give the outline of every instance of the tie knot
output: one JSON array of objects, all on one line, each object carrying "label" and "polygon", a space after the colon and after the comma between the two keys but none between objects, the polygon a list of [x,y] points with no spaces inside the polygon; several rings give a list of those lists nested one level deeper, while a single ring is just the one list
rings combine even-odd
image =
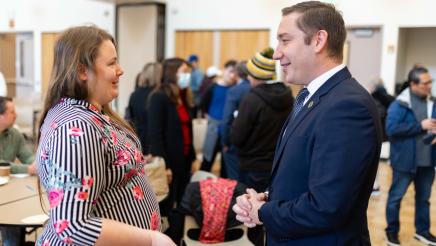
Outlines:
[{"label": "tie knot", "polygon": [[300,102],[304,101],[309,94],[309,92],[307,88],[302,88],[304,89],[301,89],[296,98],[297,103],[298,102]]}]

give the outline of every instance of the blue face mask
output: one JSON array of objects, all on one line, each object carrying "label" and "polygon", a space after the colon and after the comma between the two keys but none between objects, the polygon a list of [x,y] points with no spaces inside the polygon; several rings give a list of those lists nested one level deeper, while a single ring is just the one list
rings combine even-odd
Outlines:
[{"label": "blue face mask", "polygon": [[180,89],[184,89],[188,88],[190,84],[190,80],[191,74],[189,73],[180,73],[178,76],[179,78],[177,82],[178,85]]}]

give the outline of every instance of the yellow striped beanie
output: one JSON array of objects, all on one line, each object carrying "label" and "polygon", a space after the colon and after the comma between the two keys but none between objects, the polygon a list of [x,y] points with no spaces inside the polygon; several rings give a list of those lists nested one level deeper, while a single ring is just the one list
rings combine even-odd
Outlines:
[{"label": "yellow striped beanie", "polygon": [[247,63],[247,70],[249,74],[250,75],[256,79],[261,80],[275,80],[276,76],[275,67],[275,62],[272,58],[274,51],[272,48],[267,48],[261,52],[257,52],[254,57],[251,58]]}]

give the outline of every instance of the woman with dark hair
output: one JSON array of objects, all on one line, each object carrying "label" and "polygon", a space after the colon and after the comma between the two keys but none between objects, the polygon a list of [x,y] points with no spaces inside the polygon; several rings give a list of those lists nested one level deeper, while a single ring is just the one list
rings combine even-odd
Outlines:
[{"label": "woman with dark hair", "polygon": [[134,91],[131,95],[129,99],[129,103],[126,112],[129,116],[129,120],[132,124],[138,135],[140,139],[142,147],[142,154],[148,154],[149,144],[147,139],[148,119],[147,109],[148,99],[151,92],[160,85],[162,76],[162,68],[161,64],[156,62],[151,63],[147,63],[137,77],[137,86]]},{"label": "woman with dark hair", "polygon": [[193,108],[193,101],[192,94],[189,88],[190,74],[190,68],[188,64],[185,60],[178,58],[172,58],[163,61],[163,73],[162,84],[150,96],[148,114],[150,115],[148,123],[148,136],[150,147],[150,154],[154,156],[159,156],[163,157],[165,161],[170,184],[169,196],[162,205],[162,213],[165,214],[173,207],[174,201],[180,202],[185,188],[189,181],[190,173],[193,160],[195,160],[195,154],[193,146],[192,129],[192,119],[189,111]]},{"label": "woman with dark hair", "polygon": [[160,214],[157,200],[143,170],[146,161],[141,153],[140,143],[132,128],[113,111],[110,106],[111,101],[118,96],[119,77],[124,73],[118,62],[114,38],[103,30],[92,26],[84,26],[67,29],[56,41],[54,63],[49,88],[46,96],[39,130],[37,160],[39,176],[49,200],[49,218],[42,234],[38,240],[36,245],[175,245],[168,237],[158,231],[160,227]]}]

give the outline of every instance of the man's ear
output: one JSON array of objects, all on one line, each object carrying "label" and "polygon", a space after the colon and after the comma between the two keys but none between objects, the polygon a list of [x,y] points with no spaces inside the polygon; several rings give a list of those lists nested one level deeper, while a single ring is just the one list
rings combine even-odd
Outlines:
[{"label": "man's ear", "polygon": [[315,50],[316,53],[320,53],[324,48],[328,48],[327,47],[328,34],[327,31],[323,30],[319,30],[314,36],[313,39]]},{"label": "man's ear", "polygon": [[78,71],[79,79],[82,81],[87,81],[88,79],[88,70],[84,65],[80,64],[78,67]]}]

